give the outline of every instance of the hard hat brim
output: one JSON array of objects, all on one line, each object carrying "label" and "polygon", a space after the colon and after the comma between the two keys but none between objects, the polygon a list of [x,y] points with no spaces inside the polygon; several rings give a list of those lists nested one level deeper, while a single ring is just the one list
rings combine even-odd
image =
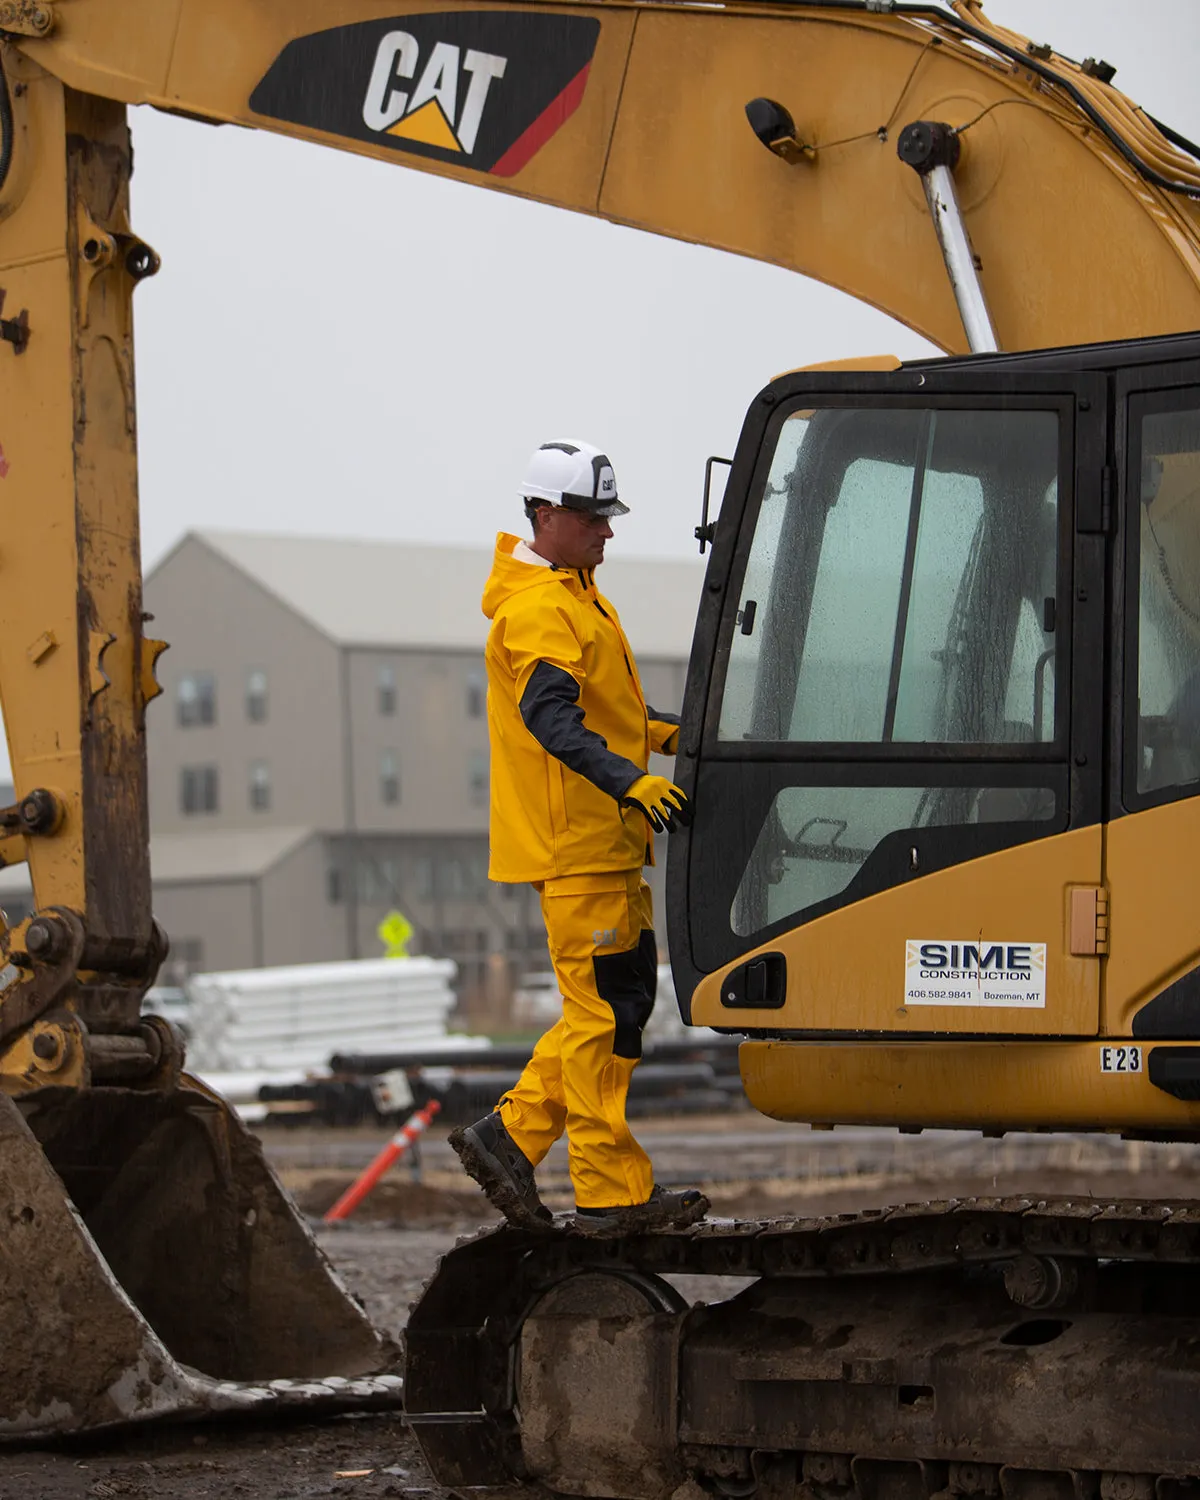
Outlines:
[{"label": "hard hat brim", "polygon": [[629,507],[616,499],[600,503],[594,501],[587,497],[571,496],[563,493],[561,503],[564,508],[586,512],[599,518],[609,519],[629,514]]}]

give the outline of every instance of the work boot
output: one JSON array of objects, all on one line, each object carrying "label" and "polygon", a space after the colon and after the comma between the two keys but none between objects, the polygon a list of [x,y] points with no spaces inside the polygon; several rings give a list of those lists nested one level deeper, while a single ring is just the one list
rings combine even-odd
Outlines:
[{"label": "work boot", "polygon": [[641,1204],[588,1209],[576,1208],[575,1227],[578,1232],[597,1237],[607,1237],[688,1226],[704,1217],[711,1203],[698,1189],[669,1191],[655,1185],[648,1200]]},{"label": "work boot", "polygon": [[526,1228],[542,1228],[552,1224],[553,1216],[541,1201],[535,1183],[533,1166],[517,1146],[505,1127],[498,1112],[494,1112],[471,1126],[455,1128],[447,1138],[468,1173],[483,1189],[489,1201],[514,1225]]}]

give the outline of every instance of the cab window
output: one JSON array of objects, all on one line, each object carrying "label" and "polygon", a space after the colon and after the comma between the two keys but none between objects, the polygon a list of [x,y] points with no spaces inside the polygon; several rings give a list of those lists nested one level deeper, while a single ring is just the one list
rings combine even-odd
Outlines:
[{"label": "cab window", "polygon": [[1134,400],[1131,417],[1138,499],[1133,539],[1136,550],[1136,731],[1130,772],[1135,801],[1162,801],[1200,791],[1200,401],[1193,391],[1165,393]]},{"label": "cab window", "polygon": [[891,746],[931,744],[1047,745],[1064,733],[1056,693],[1059,432],[1057,413],[1046,410],[948,410],[842,408],[794,412],[782,422],[761,499],[732,635],[718,730],[720,740]]}]

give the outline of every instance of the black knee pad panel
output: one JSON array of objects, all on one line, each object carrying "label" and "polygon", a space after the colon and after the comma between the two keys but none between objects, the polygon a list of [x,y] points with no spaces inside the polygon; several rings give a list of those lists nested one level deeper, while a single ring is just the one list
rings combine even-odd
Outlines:
[{"label": "black knee pad panel", "polygon": [[619,953],[593,957],[593,964],[597,993],[612,1007],[616,1025],[613,1047],[613,1055],[628,1059],[640,1058],[642,1054],[642,1032],[652,1012],[657,990],[657,945],[653,930],[643,929],[636,947]]}]

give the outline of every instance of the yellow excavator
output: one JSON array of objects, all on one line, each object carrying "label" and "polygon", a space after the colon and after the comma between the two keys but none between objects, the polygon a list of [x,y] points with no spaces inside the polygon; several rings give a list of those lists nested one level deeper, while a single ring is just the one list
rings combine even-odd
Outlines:
[{"label": "yellow excavator", "polygon": [[[990,23],[977,0],[729,0],[713,3],[413,4],[411,0],[0,0],[0,684],[18,801],[1,812],[4,860],[29,860],[37,910],[5,935],[0,994],[0,1435],[51,1434],[169,1414],[398,1399],[391,1352],[345,1295],[235,1117],[185,1073],[177,1037],[139,1007],[165,949],[150,908],[143,724],[161,644],[145,636],[138,559],[131,295],[159,261],[130,225],[127,104],[284,133],[782,264],[854,293],[920,331],[952,357],[903,365],[884,359],[783,376],[753,400],[718,517],[698,529],[711,554],[684,704],[679,775],[698,813],[669,854],[668,922],[678,990],[689,1020],[739,1034],[747,1095],[766,1114],[820,1124],[1103,1131],[1181,1140],[1200,1139],[1200,938],[1194,853],[1200,820],[1200,334],[1200,150],[1122,96],[1105,61],[1075,61]],[[1200,1204],[1012,1200],[929,1203],[831,1221],[719,1222],[611,1243],[500,1228],[450,1253],[409,1320],[403,1402],[436,1478],[450,1488],[662,1500],[684,1485],[731,1498],[1186,1500],[1200,1481]],[[735,1277],[725,1301],[689,1308],[672,1277]]]}]

